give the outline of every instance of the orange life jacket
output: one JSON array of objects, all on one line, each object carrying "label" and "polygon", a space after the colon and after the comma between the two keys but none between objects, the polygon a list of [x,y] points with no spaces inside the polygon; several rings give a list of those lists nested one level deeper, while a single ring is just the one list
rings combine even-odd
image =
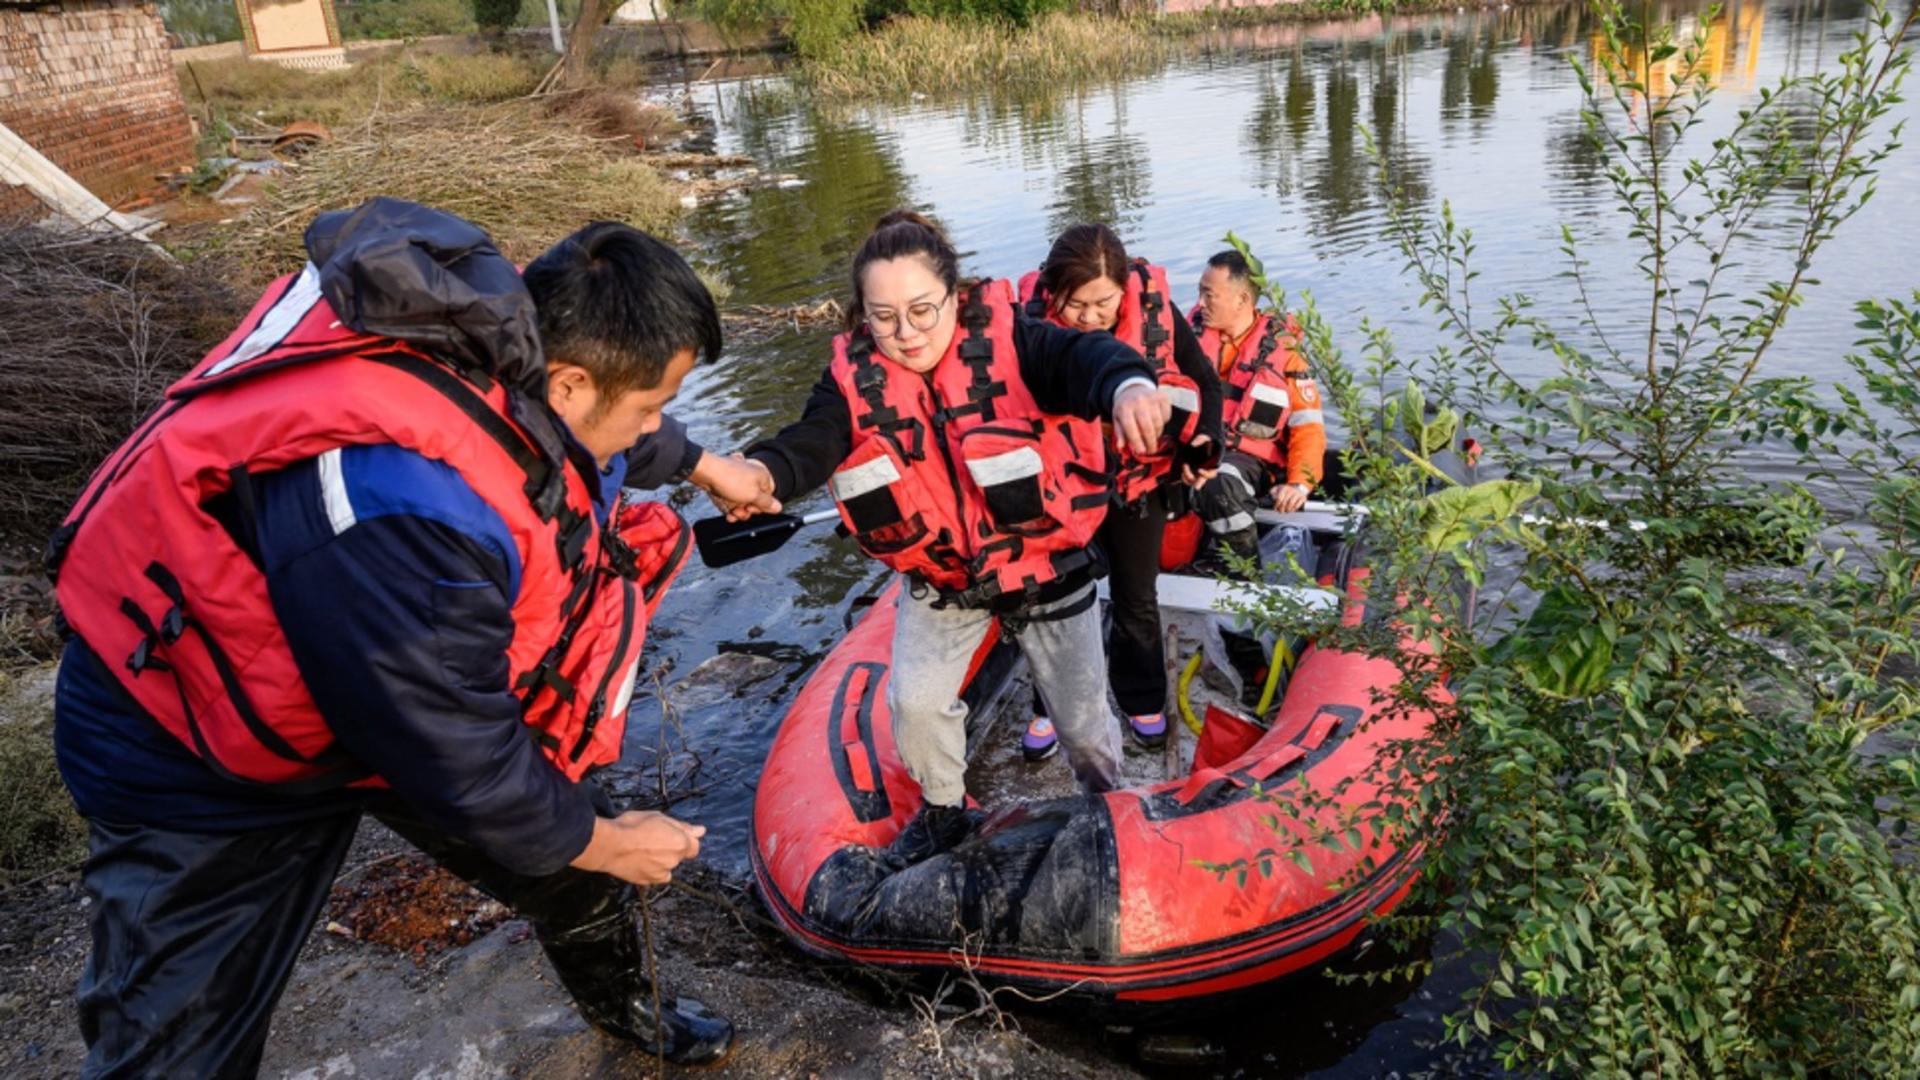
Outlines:
[{"label": "orange life jacket", "polygon": [[347,330],[322,295],[313,268],[275,284],[236,332],[170,388],[161,406],[99,467],[56,537],[49,559],[65,621],[108,665],[142,708],[223,777],[298,791],[384,783],[342,752],[309,692],[269,600],[265,575],[246,551],[252,477],[352,445],[392,443],[451,466],[506,523],[522,567],[507,667],[531,735],[570,779],[617,759],[647,621],[685,558],[689,538],[679,518],[661,502],[620,505],[598,525],[584,471],[539,450],[500,381],[458,371],[399,341]]},{"label": "orange life jacket", "polygon": [[[1111,334],[1140,353],[1155,370],[1157,382],[1173,408],[1157,449],[1149,455],[1137,455],[1119,441],[1114,442],[1115,487],[1120,504],[1129,504],[1160,487],[1177,482],[1179,476],[1173,467],[1179,447],[1191,442],[1199,429],[1200,396],[1197,384],[1177,369],[1173,346],[1173,309],[1164,268],[1136,259],[1129,264],[1124,293]],[[1024,274],[1018,287],[1026,315],[1066,326],[1054,309],[1053,300],[1039,285],[1038,270]]]},{"label": "orange life jacket", "polygon": [[948,601],[972,608],[1017,603],[1020,595],[1092,564],[1088,550],[1112,500],[1099,423],[1041,411],[1022,379],[1012,334],[1014,293],[1007,281],[990,281],[961,290],[959,326],[946,353],[925,376],[909,371],[883,356],[865,330],[835,338],[831,374],[848,402],[853,421],[852,452],[831,477],[829,488],[849,530],[870,555],[940,591]]},{"label": "orange life jacket", "polygon": [[[1296,350],[1301,329],[1289,315],[1283,326],[1262,311],[1246,335],[1230,369],[1222,372],[1222,422],[1228,449],[1246,453],[1278,469],[1285,469],[1287,455],[1285,437],[1292,411],[1289,381],[1309,378],[1309,367]],[[1218,369],[1224,343],[1221,332],[1205,325],[1201,308],[1196,307],[1189,318],[1203,352]]]}]

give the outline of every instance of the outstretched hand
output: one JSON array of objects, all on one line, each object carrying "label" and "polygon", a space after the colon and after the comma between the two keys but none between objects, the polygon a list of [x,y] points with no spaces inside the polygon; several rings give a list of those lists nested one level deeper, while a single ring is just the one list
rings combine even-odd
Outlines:
[{"label": "outstretched hand", "polygon": [[715,505],[732,521],[744,520],[757,514],[781,512],[782,504],[774,496],[774,480],[770,471],[764,464],[737,454],[723,457],[704,452],[689,480],[708,493]]},{"label": "outstretched hand", "polygon": [[1112,421],[1115,434],[1130,451],[1141,456],[1150,455],[1157,449],[1163,429],[1171,418],[1172,405],[1156,388],[1142,382],[1127,385],[1116,395],[1112,409]]}]

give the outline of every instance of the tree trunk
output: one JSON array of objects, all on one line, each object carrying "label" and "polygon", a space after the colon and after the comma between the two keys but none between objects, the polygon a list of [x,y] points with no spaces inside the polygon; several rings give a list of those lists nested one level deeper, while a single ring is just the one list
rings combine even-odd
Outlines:
[{"label": "tree trunk", "polygon": [[598,31],[605,20],[605,6],[601,0],[582,0],[568,39],[563,61],[562,85],[568,89],[579,89],[587,84],[588,66]]}]

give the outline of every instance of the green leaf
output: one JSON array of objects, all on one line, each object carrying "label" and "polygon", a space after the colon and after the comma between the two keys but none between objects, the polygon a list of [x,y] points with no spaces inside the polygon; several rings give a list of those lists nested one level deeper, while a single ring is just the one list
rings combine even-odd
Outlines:
[{"label": "green leaf", "polygon": [[1532,614],[1520,628],[1500,641],[1492,652],[1493,659],[1517,669],[1527,686],[1551,697],[1569,699],[1589,697],[1603,686],[1613,663],[1616,633],[1610,613],[1595,610],[1585,596],[1569,586],[1555,586],[1543,595]]},{"label": "green leaf", "polygon": [[1447,488],[1426,497],[1420,504],[1420,523],[1423,537],[1428,549],[1441,552],[1453,550],[1470,540],[1481,531],[1512,518],[1525,503],[1540,492],[1539,482],[1496,479],[1473,485]]},{"label": "green leaf", "polygon": [[1424,453],[1430,455],[1438,453],[1450,447],[1453,443],[1459,424],[1458,414],[1452,408],[1441,408],[1435,416],[1421,427],[1420,437]]}]

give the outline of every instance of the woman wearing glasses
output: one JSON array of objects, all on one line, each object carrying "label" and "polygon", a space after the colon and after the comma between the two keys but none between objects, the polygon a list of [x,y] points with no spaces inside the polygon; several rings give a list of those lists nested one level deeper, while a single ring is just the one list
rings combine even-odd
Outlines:
[{"label": "woman wearing glasses", "polygon": [[[1150,749],[1166,740],[1167,679],[1156,589],[1162,538],[1169,517],[1185,512],[1189,503],[1178,485],[1200,485],[1211,477],[1220,457],[1222,393],[1219,378],[1188,324],[1172,302],[1164,269],[1141,260],[1130,260],[1120,238],[1105,224],[1077,224],[1059,234],[1040,269],[1023,277],[1020,288],[1025,314],[1077,331],[1107,331],[1143,355],[1152,367],[1175,412],[1155,453],[1143,457],[1119,448],[1115,508],[1103,526],[1100,542],[1111,565],[1112,623],[1107,641],[1109,684],[1135,738]],[[1033,762],[1053,755],[1059,741],[1049,715],[1035,715],[1021,741],[1025,756]]]},{"label": "woman wearing glasses", "polygon": [[916,213],[896,210],[882,218],[854,255],[847,332],[835,338],[832,363],[810,394],[801,419],[746,453],[768,470],[779,501],[828,484],[844,521],[864,550],[906,576],[895,621],[889,695],[897,753],[922,791],[924,805],[887,851],[896,866],[910,865],[952,847],[974,826],[965,805],[965,705],[958,699],[971,659],[996,616],[1018,639],[1045,699],[1056,704],[1054,721],[1072,769],[1088,792],[1111,790],[1119,778],[1119,732],[1105,701],[1104,658],[1093,585],[1100,559],[1090,548],[1111,499],[1100,420],[1140,454],[1155,448],[1171,411],[1141,356],[1107,335],[1084,335],[1019,315],[1009,282],[961,282],[954,249],[937,227]]}]

